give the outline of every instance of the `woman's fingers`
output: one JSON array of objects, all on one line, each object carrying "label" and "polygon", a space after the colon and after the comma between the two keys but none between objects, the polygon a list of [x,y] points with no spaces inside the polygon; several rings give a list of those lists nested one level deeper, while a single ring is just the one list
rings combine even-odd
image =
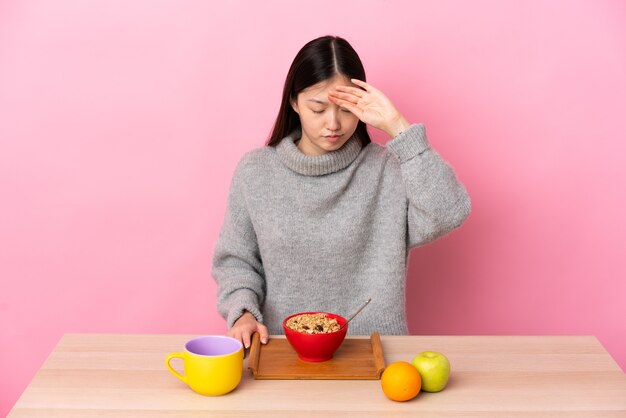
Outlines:
[{"label": "woman's fingers", "polygon": [[329,94],[328,98],[334,103],[338,105],[339,106],[346,107],[350,105],[354,106],[355,104],[356,106],[356,102],[352,102],[338,96]]},{"label": "woman's fingers", "polygon": [[257,327],[257,331],[258,331],[260,335],[260,339],[261,343],[266,344],[268,341],[269,337],[269,333],[267,328],[265,325],[258,323]]},{"label": "woman's fingers", "polygon": [[348,86],[338,85],[334,88],[338,91],[348,93],[355,96],[359,98],[363,97],[366,93],[364,90],[357,88]]},{"label": "woman's fingers", "polygon": [[359,102],[359,97],[350,93],[345,93],[337,91],[336,91],[329,93],[329,97],[342,99],[346,101],[348,101],[355,104]]},{"label": "woman's fingers", "polygon": [[352,78],[351,81],[352,82],[357,85],[363,88],[367,91],[369,92],[376,91],[376,89],[371,85],[361,80]]},{"label": "woman's fingers", "polygon": [[249,330],[246,329],[241,332],[241,339],[243,343],[243,344],[246,349],[250,347],[251,334]]},{"label": "woman's fingers", "polygon": [[362,112],[357,106],[350,102],[336,97],[332,96],[329,95],[329,99],[335,103],[339,106],[344,108],[348,110],[354,114],[358,117]]},{"label": "woman's fingers", "polygon": [[235,327],[236,328],[232,328],[227,332],[227,336],[231,337],[241,342],[245,345],[243,339],[242,341],[242,337],[240,329]]}]

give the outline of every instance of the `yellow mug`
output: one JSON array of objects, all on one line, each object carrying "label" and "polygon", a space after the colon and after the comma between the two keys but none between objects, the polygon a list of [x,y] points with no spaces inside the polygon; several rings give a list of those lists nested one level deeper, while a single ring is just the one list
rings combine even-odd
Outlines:
[{"label": "yellow mug", "polygon": [[[241,342],[236,339],[226,336],[212,335],[192,339],[185,344],[185,351],[168,354],[166,358],[167,369],[196,392],[203,395],[211,396],[222,395],[230,392],[237,387],[242,377],[244,350]],[[181,358],[184,363],[184,376],[173,369],[169,362],[175,358]]]}]

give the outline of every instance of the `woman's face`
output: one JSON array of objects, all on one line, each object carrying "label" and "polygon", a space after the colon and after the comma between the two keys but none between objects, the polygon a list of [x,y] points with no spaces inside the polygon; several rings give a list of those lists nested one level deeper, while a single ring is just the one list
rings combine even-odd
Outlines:
[{"label": "woman's face", "polygon": [[342,75],[337,75],[330,79],[311,86],[299,93],[296,100],[291,102],[292,107],[299,115],[302,128],[302,136],[297,146],[304,154],[313,156],[322,155],[328,152],[338,150],[348,141],[355,131],[359,120],[353,113],[329,101],[328,94],[337,85],[342,85],[358,87]]}]

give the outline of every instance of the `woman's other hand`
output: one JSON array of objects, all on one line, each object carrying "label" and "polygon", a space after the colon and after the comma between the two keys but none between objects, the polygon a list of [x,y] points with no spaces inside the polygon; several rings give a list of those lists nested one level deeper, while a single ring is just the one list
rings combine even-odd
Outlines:
[{"label": "woman's other hand", "polygon": [[246,349],[250,347],[251,341],[251,337],[255,332],[259,332],[261,343],[265,344],[268,342],[269,334],[266,326],[258,322],[254,316],[249,312],[245,312],[233,325],[233,327],[228,331],[227,335],[241,341]]},{"label": "woman's other hand", "polygon": [[357,116],[362,122],[384,131],[392,138],[408,128],[410,124],[396,108],[393,104],[382,92],[366,82],[356,79],[351,79],[352,82],[363,89],[349,86],[336,86],[334,90],[329,93],[329,100],[341,107],[345,108]]}]

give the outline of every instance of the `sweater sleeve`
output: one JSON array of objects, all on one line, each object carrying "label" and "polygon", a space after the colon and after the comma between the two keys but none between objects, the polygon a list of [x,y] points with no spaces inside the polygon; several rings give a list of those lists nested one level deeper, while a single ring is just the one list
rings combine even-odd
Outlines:
[{"label": "sweater sleeve", "polygon": [[261,310],[265,295],[265,283],[264,272],[254,228],[245,204],[242,163],[240,163],[235,171],[230,187],[226,215],[214,250],[212,266],[212,275],[217,284],[217,310],[226,320],[229,329],[235,322],[246,310],[252,313],[259,322],[263,321]]},{"label": "sweater sleeve", "polygon": [[458,181],[452,168],[429,146],[423,124],[414,124],[397,136],[388,143],[387,147],[399,160],[408,203],[408,226],[407,247],[412,248],[430,242],[454,229],[461,225],[470,213],[471,203],[467,192],[463,185]]}]

